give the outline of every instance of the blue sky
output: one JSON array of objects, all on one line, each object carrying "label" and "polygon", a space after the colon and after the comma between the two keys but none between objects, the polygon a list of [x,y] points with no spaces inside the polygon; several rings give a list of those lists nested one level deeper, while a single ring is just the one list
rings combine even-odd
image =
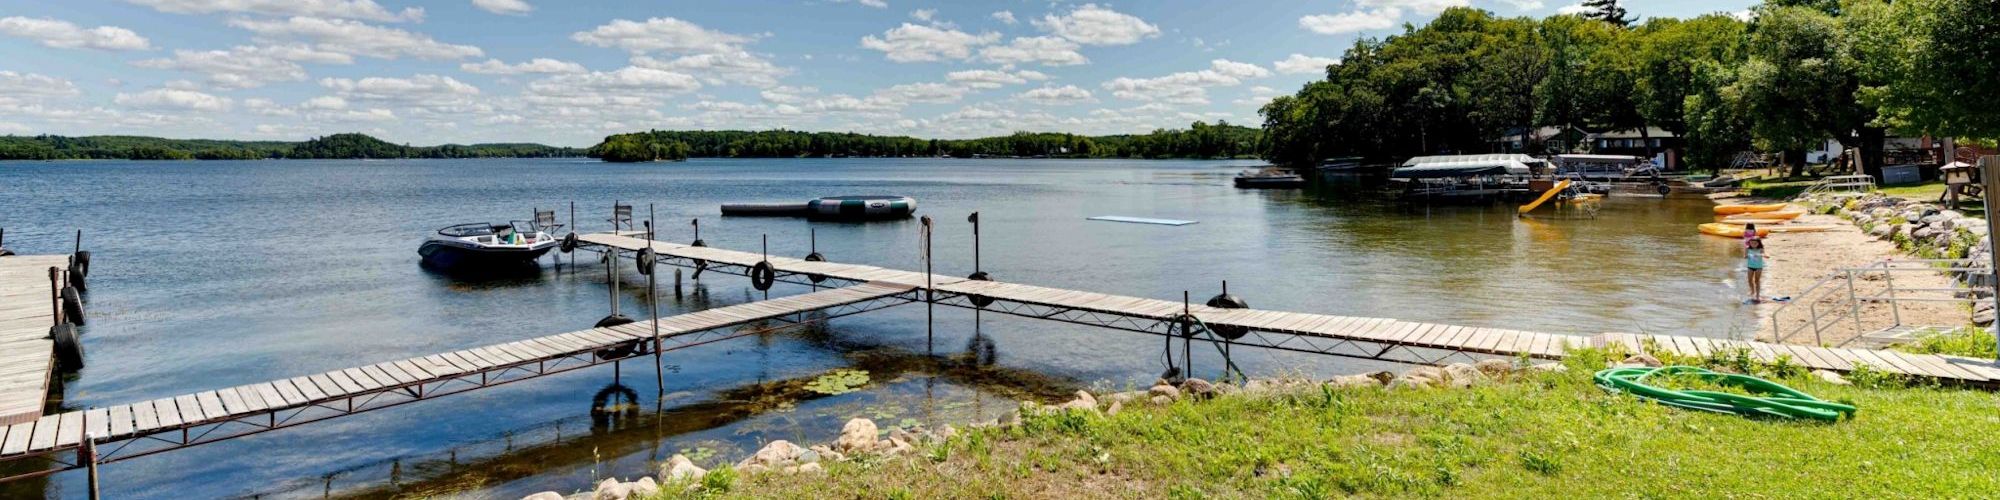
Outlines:
[{"label": "blue sky", "polygon": [[[638,2],[527,0],[210,0],[0,1],[0,134],[136,134],[178,137],[293,140],[353,130],[404,143],[535,142],[582,146],[611,133],[648,129],[801,129],[962,138],[1029,130],[1106,134],[1181,127],[1195,120],[1255,123],[1257,106],[1312,79],[1357,38],[1384,36],[1427,21],[1446,6],[1470,5],[1505,15],[1547,16],[1575,6],[1555,0],[1130,1],[1126,2],[862,0],[773,0]],[[1681,17],[1747,9],[1747,0],[1626,1],[1636,15]]]}]

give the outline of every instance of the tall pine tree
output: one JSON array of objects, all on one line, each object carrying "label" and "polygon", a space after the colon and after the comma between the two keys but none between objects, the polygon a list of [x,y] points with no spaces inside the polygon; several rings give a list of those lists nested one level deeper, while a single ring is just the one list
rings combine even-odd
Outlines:
[{"label": "tall pine tree", "polygon": [[1626,9],[1619,5],[1618,0],[1584,0],[1581,5],[1591,9],[1583,15],[1588,18],[1607,22],[1622,28],[1629,26],[1636,20],[1628,14]]}]

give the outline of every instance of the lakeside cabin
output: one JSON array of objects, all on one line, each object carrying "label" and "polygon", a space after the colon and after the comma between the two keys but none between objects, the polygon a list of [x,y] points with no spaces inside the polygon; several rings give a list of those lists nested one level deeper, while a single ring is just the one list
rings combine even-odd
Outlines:
[{"label": "lakeside cabin", "polygon": [[1530,193],[1528,182],[1536,174],[1550,172],[1547,161],[1524,154],[1477,154],[1473,155],[1442,155],[1414,157],[1392,172],[1390,181],[1403,183],[1400,196],[1406,200],[1417,200],[1429,202],[1477,202],[1519,198]]}]

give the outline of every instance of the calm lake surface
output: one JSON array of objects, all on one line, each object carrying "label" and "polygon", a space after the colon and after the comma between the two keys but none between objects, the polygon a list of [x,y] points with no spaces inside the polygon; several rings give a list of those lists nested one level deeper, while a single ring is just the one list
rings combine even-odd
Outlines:
[{"label": "calm lake surface", "polygon": [[[0,220],[9,247],[26,254],[67,252],[76,228],[94,255],[85,334],[88,367],[66,383],[64,408],[108,406],[582,329],[608,313],[605,267],[594,263],[501,280],[462,281],[421,269],[415,249],[426,233],[450,224],[529,218],[532,209],[576,205],[580,229],[599,232],[615,199],[655,207],[665,240],[688,242],[690,219],[702,219],[702,236],[711,246],[754,251],[767,233],[772,255],[803,256],[814,228],[819,250],[835,261],[921,270],[916,220],[862,224],[718,216],[721,202],[790,202],[846,194],[907,194],[939,222],[934,241],[938,273],[960,275],[972,272],[970,211],[982,212],[983,268],[1000,280],[1167,299],[1212,297],[1223,280],[1254,307],[1567,333],[1658,332],[1727,336],[1753,330],[1730,240],[1697,236],[1694,225],[1711,220],[1707,201],[1613,197],[1593,215],[1574,209],[1520,220],[1509,205],[1414,209],[1328,190],[1258,192],[1232,189],[1229,177],[1252,162],[1200,161],[862,159],[716,160],[622,166],[577,159],[501,160],[0,163]],[[921,303],[837,320],[825,328],[775,333],[668,353],[667,399],[658,402],[649,363],[627,362],[622,381],[645,407],[609,422],[593,421],[592,401],[613,383],[612,369],[600,367],[106,465],[102,492],[113,498],[384,496],[452,492],[475,498],[515,498],[540,490],[576,491],[596,477],[646,475],[672,453],[687,452],[703,466],[740,459],[766,440],[830,441],[847,418],[866,415],[884,424],[963,424],[999,416],[1021,398],[1053,398],[1080,387],[1146,385],[1163,370],[1160,338],[1108,330],[939,307],[929,346]],[[1321,375],[1389,368],[1384,363],[1236,348],[1237,362],[1254,375],[1296,370]],[[661,299],[662,316],[761,299],[741,276],[708,275],[688,300]],[[0,488],[0,496],[83,497],[84,476],[68,473]],[[828,397],[799,390],[801,383],[841,368],[870,371],[871,383],[857,392]],[[1197,220],[1181,227],[1085,221],[1100,214]],[[1213,377],[1220,366],[1213,351],[1197,349],[1196,374]],[[620,298],[628,313],[645,310],[645,293],[627,288]],[[772,297],[810,291],[780,283]]]}]

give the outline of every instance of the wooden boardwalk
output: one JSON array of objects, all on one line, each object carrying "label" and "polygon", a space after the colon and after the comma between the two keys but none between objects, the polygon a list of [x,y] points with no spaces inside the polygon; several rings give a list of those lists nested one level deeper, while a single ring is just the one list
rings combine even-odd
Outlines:
[{"label": "wooden boardwalk", "polygon": [[41,416],[49,390],[54,369],[53,342],[47,338],[55,320],[55,309],[48,268],[68,265],[67,255],[0,256],[0,425],[10,425],[33,420]]},{"label": "wooden boardwalk", "polygon": [[[919,288],[930,287],[940,294],[939,303],[973,307],[966,298],[981,297],[996,300],[991,310],[1031,317],[1062,319],[1149,333],[1166,333],[1162,325],[1171,324],[1185,312],[1211,327],[1241,327],[1257,339],[1228,341],[1233,344],[1396,361],[1437,362],[1454,354],[1508,356],[1561,359],[1569,347],[1602,347],[1619,343],[1636,353],[1647,342],[1662,350],[1685,356],[1702,356],[1741,348],[1757,361],[1772,362],[1782,357],[1806,368],[1846,372],[1865,364],[1881,371],[1948,382],[1988,386],[2000,385],[2000,365],[1991,360],[1879,350],[1832,348],[1717,339],[1708,337],[1614,333],[1572,335],[1358,317],[1249,309],[1224,309],[1172,301],[937,275],[931,275],[928,286],[923,273],[860,265],[810,261],[776,256],[767,259],[781,277],[811,275],[860,282],[892,283]],[[583,243],[634,251],[651,246],[664,263],[681,264],[698,259],[710,266],[751,266],[766,259],[760,254],[642,239],[628,234],[580,234]],[[1398,360],[1394,353],[1412,354]]]},{"label": "wooden boardwalk", "polygon": [[[99,462],[108,462],[240,436],[607,363],[631,356],[629,347],[652,343],[655,333],[653,321],[642,321],[621,326],[596,328],[271,381],[114,406],[67,412],[5,427],[0,435],[0,460],[41,455],[78,447],[87,434],[105,451]],[[864,284],[711,309],[659,319],[657,331],[663,350],[672,350],[745,335],[717,330],[775,320],[787,325],[808,321],[804,313],[834,309],[830,316],[844,315],[840,308],[911,293],[914,287],[892,284]],[[82,465],[60,461],[50,472]],[[606,357],[607,349],[624,353]],[[863,307],[844,314],[869,311]],[[121,441],[127,446],[107,446]]]}]

